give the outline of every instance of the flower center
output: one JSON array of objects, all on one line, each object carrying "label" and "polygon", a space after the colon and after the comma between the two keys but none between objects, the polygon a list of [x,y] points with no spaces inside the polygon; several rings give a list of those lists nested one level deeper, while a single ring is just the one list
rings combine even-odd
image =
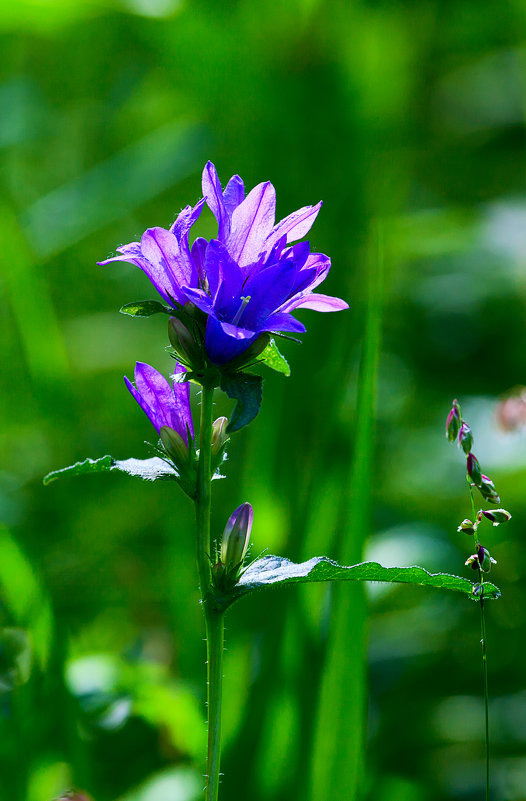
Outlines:
[{"label": "flower center", "polygon": [[251,299],[251,296],[247,296],[245,297],[241,296],[241,302],[239,307],[232,321],[233,326],[238,324],[243,313],[247,305]]}]

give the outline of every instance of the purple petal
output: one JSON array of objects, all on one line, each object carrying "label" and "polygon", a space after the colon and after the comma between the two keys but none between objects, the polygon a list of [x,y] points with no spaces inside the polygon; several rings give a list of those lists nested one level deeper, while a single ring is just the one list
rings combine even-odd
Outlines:
[{"label": "purple petal", "polygon": [[257,261],[265,240],[270,233],[274,225],[276,200],[274,186],[269,182],[258,184],[232,213],[231,232],[227,242],[229,252],[233,259],[237,261],[240,266],[245,266]]},{"label": "purple petal", "polygon": [[192,269],[190,261],[185,259],[181,254],[178,241],[174,235],[165,229],[157,227],[146,230],[141,239],[141,246],[142,252],[147,260],[147,267],[142,268],[156,287],[165,297],[167,292],[178,302],[184,303],[184,297],[181,293],[181,287],[192,283]]},{"label": "purple petal", "polygon": [[125,375],[124,378],[125,384],[136,401],[147,416],[154,427],[159,431],[160,425],[158,427],[156,413],[143,398],[129,379]]},{"label": "purple petal", "polygon": [[349,307],[348,303],[338,298],[317,293],[310,293],[296,300],[292,299],[292,301],[286,304],[287,311],[297,308],[302,308],[309,309],[321,312],[333,312],[348,309]]},{"label": "purple petal", "polygon": [[206,249],[208,245],[208,241],[202,237],[197,237],[194,242],[191,249],[191,259],[197,271],[199,281],[203,284],[206,278],[205,265],[205,261]]},{"label": "purple petal", "polygon": [[256,330],[270,314],[274,313],[289,297],[294,286],[297,270],[293,262],[282,262],[268,267],[256,274],[247,281],[244,288],[244,296],[251,296],[241,320],[243,324]]},{"label": "purple petal", "polygon": [[244,183],[239,175],[234,175],[228,183],[223,193],[224,204],[229,217],[231,217],[235,208],[237,208],[245,198],[245,192]]},{"label": "purple petal", "polygon": [[215,318],[210,316],[207,322],[205,340],[206,350],[209,357],[214,364],[223,364],[230,361],[243,353],[252,343],[257,338],[258,334],[256,332],[252,338],[241,339],[237,339],[225,333],[220,322]]},{"label": "purple petal", "polygon": [[[205,269],[209,287],[214,303],[224,301],[228,298],[239,296],[242,290],[243,282],[243,275],[238,265],[231,257],[224,244],[216,240],[211,240],[208,245],[205,258]],[[217,297],[221,294],[220,298]]]},{"label": "purple petal", "polygon": [[207,293],[203,290],[187,287],[183,287],[182,290],[185,296],[185,302],[187,300],[191,302],[206,314],[212,314],[214,311],[214,307],[211,299]]},{"label": "purple petal", "polygon": [[279,331],[297,333],[303,333],[307,330],[304,325],[289,314],[281,312],[277,312],[271,316],[266,320],[264,326],[259,330],[264,331]]},{"label": "purple petal", "polygon": [[286,217],[276,225],[270,234],[267,241],[270,247],[282,236],[286,234],[288,243],[293,242],[304,237],[308,232],[312,226],[317,216],[322,205],[321,200],[317,205],[304,207]]},{"label": "purple petal", "polygon": [[179,241],[184,237],[187,238],[190,230],[199,217],[205,202],[204,197],[193,207],[188,205],[182,210],[169,230],[176,236]]},{"label": "purple petal", "polygon": [[245,340],[254,337],[255,331],[246,329],[235,325],[231,323],[224,322],[220,322],[221,327],[224,332],[229,336],[239,340]]},{"label": "purple petal", "polygon": [[221,185],[219,181],[216,169],[212,162],[209,161],[205,166],[202,176],[202,191],[207,204],[214,215],[218,223],[218,237],[221,241],[225,241],[230,232],[230,218],[226,210]]},{"label": "purple petal", "polygon": [[166,378],[153,367],[145,363],[137,362],[134,375],[136,388],[142,399],[154,413],[156,422],[152,421],[158,432],[162,425],[166,425],[178,430],[174,424],[172,409],[174,399],[172,389]]},{"label": "purple petal", "polygon": [[[193,440],[194,438],[194,429],[190,403],[190,390],[189,383],[174,380],[173,385],[173,397],[174,401],[173,410],[173,417],[176,424],[172,426],[181,436],[187,446],[188,444],[188,429]],[[174,372],[174,376],[187,372],[184,366],[176,362],[176,368]]]}]

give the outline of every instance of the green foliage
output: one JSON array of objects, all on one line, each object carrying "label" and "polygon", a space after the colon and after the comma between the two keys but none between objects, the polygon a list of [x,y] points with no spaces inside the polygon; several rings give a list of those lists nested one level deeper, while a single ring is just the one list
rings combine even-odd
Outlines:
[{"label": "green foliage", "polygon": [[269,343],[259,358],[259,360],[268,367],[288,377],[291,373],[290,367],[286,359],[280,352],[274,339],[271,339]]},{"label": "green foliage", "polygon": [[149,317],[156,314],[162,313],[172,315],[173,311],[172,309],[155,300],[146,300],[126,304],[120,308],[120,312],[126,315],[137,317]]},{"label": "green foliage", "polygon": [[94,473],[117,471],[149,481],[161,480],[176,480],[178,476],[177,470],[166,461],[158,457],[141,460],[132,458],[125,460],[116,460],[109,455],[94,460],[89,458],[70,466],[50,472],[42,481],[47,485],[59,478],[83,475]]},{"label": "green foliage", "polygon": [[232,399],[237,401],[229,420],[227,430],[229,434],[239,430],[250,423],[258,414],[262,399],[262,377],[245,373],[236,373],[232,374],[223,374],[221,378],[221,389]]},{"label": "green foliage", "polygon": [[[464,593],[472,596],[474,582],[461,577],[444,573],[430,573],[419,566],[403,567],[385,567],[375,562],[366,562],[351,566],[341,566],[326,557],[315,557],[301,564],[294,563],[285,558],[276,556],[267,556],[256,561],[245,571],[236,588],[236,596],[240,597],[254,590],[279,584],[303,583],[330,581],[372,581],[413,584],[421,586],[427,586]],[[501,595],[498,588],[485,582],[485,598],[496,598]]]}]

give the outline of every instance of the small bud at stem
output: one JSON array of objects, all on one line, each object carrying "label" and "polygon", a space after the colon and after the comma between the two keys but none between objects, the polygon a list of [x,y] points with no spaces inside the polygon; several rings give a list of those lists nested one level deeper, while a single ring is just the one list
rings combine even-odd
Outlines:
[{"label": "small bud at stem", "polygon": [[221,561],[227,570],[232,570],[236,571],[242,563],[248,547],[251,533],[253,518],[253,513],[252,506],[248,503],[244,503],[233,512],[227,523],[223,534],[221,546]]}]

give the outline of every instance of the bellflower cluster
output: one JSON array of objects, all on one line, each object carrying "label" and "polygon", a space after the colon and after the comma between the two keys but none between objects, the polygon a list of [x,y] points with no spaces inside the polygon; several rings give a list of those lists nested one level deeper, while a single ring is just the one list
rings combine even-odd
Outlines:
[{"label": "bellflower cluster", "polygon": [[[327,277],[331,265],[329,257],[321,253],[311,253],[309,242],[297,242],[308,233],[321,207],[321,203],[300,209],[275,224],[276,192],[270,181],[259,184],[245,196],[244,183],[238,175],[233,176],[223,191],[214,165],[209,161],[203,170],[202,183],[203,198],[196,205],[184,208],[170,229],[156,227],[147,229],[139,241],[118,247],[118,255],[99,263],[103,265],[115,261],[129,261],[143,270],[164,300],[176,310],[182,307],[199,309],[205,317],[205,347],[210,363],[224,365],[241,356],[264,333],[302,334],[306,327],[291,314],[297,309],[306,308],[322,312],[339,311],[349,307],[345,301],[312,291]],[[205,201],[218,222],[218,236],[208,241],[200,236],[189,246],[190,230],[199,217]]]}]

